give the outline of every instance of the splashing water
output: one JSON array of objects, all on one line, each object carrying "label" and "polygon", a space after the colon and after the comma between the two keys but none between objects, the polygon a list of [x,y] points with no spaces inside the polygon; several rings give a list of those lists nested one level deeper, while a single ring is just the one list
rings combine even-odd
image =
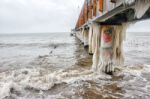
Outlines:
[{"label": "splashing water", "polygon": [[[146,62],[144,61],[149,59],[150,56],[144,56],[148,58],[148,59],[145,59],[142,64],[137,63],[137,66],[133,61],[132,57],[139,57],[140,59],[136,61],[143,61],[141,57],[136,55],[148,55],[149,51],[145,51],[144,49],[139,52],[137,48],[134,48],[126,52],[126,57],[128,65],[127,66],[123,66],[117,69],[114,76],[109,76],[104,74],[100,74],[94,73],[90,70],[92,62],[91,63],[91,58],[80,43],[74,38],[68,37],[69,44],[63,40],[57,41],[58,44],[65,42],[66,44],[65,46],[59,45],[54,49],[54,47],[49,47],[49,46],[43,48],[39,44],[38,48],[41,49],[38,54],[31,56],[25,60],[29,61],[22,61],[22,65],[18,65],[17,62],[20,61],[19,58],[25,57],[21,55],[23,49],[20,49],[19,45],[12,47],[8,47],[14,51],[18,50],[17,57],[12,54],[9,54],[8,63],[4,63],[5,59],[4,56],[7,57],[7,54],[3,53],[0,63],[1,64],[0,81],[0,98],[3,99],[9,98],[22,99],[61,99],[59,98],[66,99],[83,99],[92,98],[96,99],[103,98],[101,99],[115,98],[119,98],[123,99],[128,98],[149,98],[150,88],[150,81],[149,77],[150,71],[150,67],[148,61]],[[126,46],[128,50],[131,44],[136,46],[137,42],[132,41],[139,38],[134,38],[128,41]],[[26,50],[31,50],[32,52],[37,51],[32,49],[36,49],[38,46],[25,46]],[[140,36],[142,42],[143,40],[148,40],[143,42],[146,46],[145,49],[147,49],[149,45],[149,39],[141,38]],[[48,43],[50,43],[57,37],[50,34],[49,37],[54,38]],[[5,50],[9,50],[7,46],[0,49],[1,51]],[[45,48],[49,50],[48,52],[40,53]],[[44,37],[43,40],[49,41],[49,38]],[[143,48],[144,46],[140,44],[138,47],[140,46]],[[4,38],[1,38],[1,43]],[[68,36],[65,35],[64,39]],[[9,68],[5,69],[8,65]],[[132,51],[133,49],[138,51]],[[49,51],[53,51],[51,54]],[[35,54],[34,52],[30,54]],[[36,38],[35,40],[39,41]],[[60,34],[57,35],[60,36]]]}]

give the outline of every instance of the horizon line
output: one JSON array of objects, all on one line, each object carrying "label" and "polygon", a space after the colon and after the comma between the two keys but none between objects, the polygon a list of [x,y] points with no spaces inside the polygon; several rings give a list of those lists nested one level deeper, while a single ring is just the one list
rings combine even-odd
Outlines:
[{"label": "horizon line", "polygon": [[0,33],[1,34],[26,34],[24,33],[28,34],[33,33],[38,33],[36,34],[41,33],[72,33],[70,32],[19,32],[13,33],[15,32],[10,33],[12,32],[8,33],[9,32],[5,33]]}]

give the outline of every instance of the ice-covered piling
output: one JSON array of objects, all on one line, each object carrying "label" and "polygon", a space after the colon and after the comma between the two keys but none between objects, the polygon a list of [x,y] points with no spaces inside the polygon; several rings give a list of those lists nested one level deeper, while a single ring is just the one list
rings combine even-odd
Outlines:
[{"label": "ice-covered piling", "polygon": [[[99,51],[98,52],[97,54],[96,50],[93,57],[96,56],[100,59],[97,61],[98,60],[93,60],[93,67],[92,67],[95,73],[96,72],[102,72],[102,71],[106,73],[111,74],[114,72],[114,66],[122,65],[124,62],[123,45],[123,41],[125,37],[126,30],[129,25],[125,24],[121,24],[123,25],[101,25],[100,32],[98,36],[99,36],[99,42],[98,47],[97,47]],[[97,65],[94,65],[95,64]]]},{"label": "ice-covered piling", "polygon": [[84,29],[83,38],[84,42],[84,46],[85,48],[88,47],[88,36],[89,32],[88,34],[88,29]]},{"label": "ice-covered piling", "polygon": [[89,54],[93,54],[92,51],[92,44],[93,32],[93,26],[91,24],[89,27],[89,36],[88,40],[89,50]]}]

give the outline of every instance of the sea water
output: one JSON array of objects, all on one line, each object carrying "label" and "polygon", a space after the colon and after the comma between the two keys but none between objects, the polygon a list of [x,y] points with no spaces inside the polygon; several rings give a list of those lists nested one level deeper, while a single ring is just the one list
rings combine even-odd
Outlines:
[{"label": "sea water", "polygon": [[150,33],[128,33],[127,36],[126,42],[124,42],[125,59],[125,65],[123,66],[117,67],[116,72],[114,76],[110,76],[103,74],[96,74],[91,71],[92,61],[92,56],[88,55],[88,51],[84,48],[81,42],[75,37],[71,37],[69,33],[35,33],[23,34],[0,34],[0,99],[106,99],[112,98],[131,99],[129,98],[138,99],[149,99],[150,97],[150,61],[150,53],[149,55],[150,47]]}]

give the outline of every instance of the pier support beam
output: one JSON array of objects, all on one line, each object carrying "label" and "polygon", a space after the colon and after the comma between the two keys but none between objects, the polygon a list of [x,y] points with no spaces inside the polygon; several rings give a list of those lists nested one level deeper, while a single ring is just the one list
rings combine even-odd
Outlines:
[{"label": "pier support beam", "polygon": [[81,30],[76,31],[76,37],[83,43],[84,43],[83,36],[84,29],[79,29]]},{"label": "pier support beam", "polygon": [[100,25],[96,23],[93,23],[93,33],[95,33],[95,39],[94,37],[95,47],[94,46],[93,51],[94,49],[93,60],[92,68],[95,72],[97,68],[98,67],[100,54],[100,48],[99,50],[100,46],[101,39],[100,41],[101,36]]},{"label": "pier support beam", "polygon": [[93,27],[92,23],[89,27],[89,36],[88,40],[89,50],[89,54],[92,55],[93,54],[92,51],[92,44],[93,32]]},{"label": "pier support beam", "polygon": [[123,52],[123,43],[124,33],[123,33],[125,29],[123,28],[126,26],[120,25],[101,25],[101,26],[95,23],[94,25],[93,23],[93,33],[95,33],[94,42],[95,40],[95,48],[93,57],[93,61],[92,70],[95,72],[99,72],[97,73],[104,72],[108,74],[113,74],[114,70],[114,66],[122,65],[124,61]]},{"label": "pier support beam", "polygon": [[114,72],[113,66],[114,62],[113,64],[113,47],[114,47],[113,45],[115,37],[115,32],[113,27],[111,26],[107,26],[103,25],[105,26],[101,26],[101,36],[100,41],[101,39],[101,44],[99,50],[100,48],[100,56],[99,56],[100,58],[98,66],[99,64],[100,66],[99,70],[100,69],[104,72],[108,74],[112,74],[113,70]]},{"label": "pier support beam", "polygon": [[96,23],[91,23],[89,27],[89,41],[88,39],[89,47],[89,54],[92,55],[94,54],[96,47],[96,43],[97,33],[98,33],[100,32],[96,29],[99,28],[96,26],[100,26]]},{"label": "pier support beam", "polygon": [[84,45],[84,47],[87,46],[89,46],[89,54],[92,54],[93,56],[93,61],[92,70],[97,73],[104,72],[108,74],[113,74],[114,70],[114,67],[122,65],[124,63],[123,46],[123,40],[124,40],[127,27],[131,24],[130,23],[116,24],[114,25],[110,24],[112,25],[101,23],[96,23],[94,22],[90,24],[88,30],[86,27],[79,30],[76,34],[76,35],[81,41]]},{"label": "pier support beam", "polygon": [[88,46],[88,38],[89,36],[88,29],[85,28],[84,30],[83,37],[84,43],[84,47],[87,48]]},{"label": "pier support beam", "polygon": [[84,44],[84,31],[85,31],[83,27],[81,30],[81,38],[80,36],[82,44]]}]

